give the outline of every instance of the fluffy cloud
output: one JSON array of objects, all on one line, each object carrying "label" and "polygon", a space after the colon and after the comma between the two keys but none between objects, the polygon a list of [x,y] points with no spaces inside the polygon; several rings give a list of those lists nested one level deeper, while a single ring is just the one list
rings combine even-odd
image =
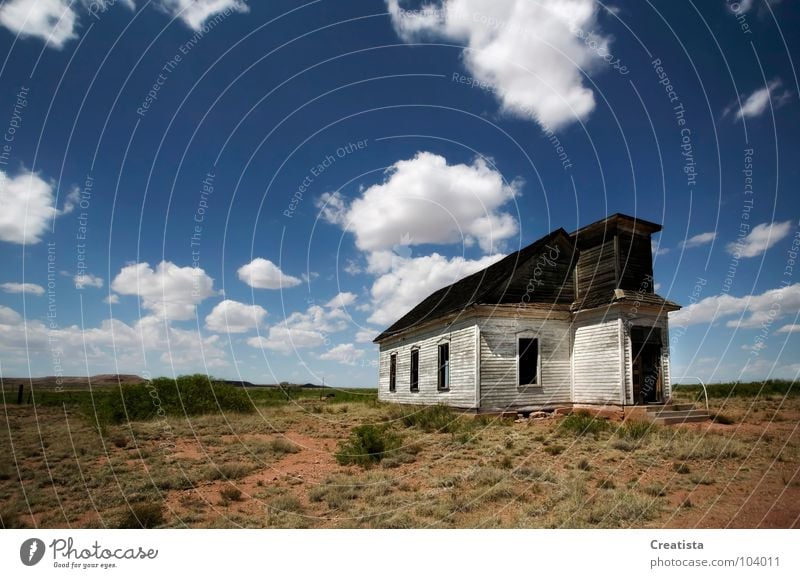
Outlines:
[{"label": "fluffy cloud", "polygon": [[685,241],[680,244],[685,248],[691,248],[701,246],[711,242],[716,238],[716,232],[706,232],[691,237]]},{"label": "fluffy cloud", "polygon": [[737,119],[750,118],[754,118],[759,116],[764,113],[771,101],[774,108],[780,106],[789,100],[791,93],[785,90],[779,92],[782,86],[781,79],[775,79],[769,83],[766,87],[756,90],[746,98],[744,104],[742,104],[736,115]]},{"label": "fluffy cloud", "polygon": [[77,325],[51,329],[40,320],[27,320],[24,331],[20,331],[21,317],[16,312],[0,307],[0,351],[7,360],[26,359],[30,356],[45,356],[49,359],[57,357],[64,366],[64,370],[82,374],[86,372],[86,364],[90,363],[90,372],[109,372],[140,373],[144,371],[168,373],[175,371],[201,371],[207,368],[219,368],[229,365],[227,354],[219,336],[203,336],[195,330],[185,330],[169,326],[164,320],[153,316],[144,316],[131,326],[117,319],[104,320],[98,327],[82,329]]},{"label": "fluffy cloud", "polygon": [[431,255],[417,258],[397,259],[391,271],[378,277],[371,288],[373,311],[369,318],[370,322],[385,325],[393,323],[431,293],[460,279],[484,268],[499,260],[503,255],[494,255],[475,260],[469,260],[459,257],[449,259],[437,253]]},{"label": "fluffy cloud", "polygon": [[[123,4],[130,9],[135,9],[135,0],[122,0],[118,2],[111,0],[7,0],[0,8],[0,24],[22,37],[36,37],[46,42],[48,46],[60,49],[70,40],[77,38],[75,30],[79,24],[79,11],[84,11],[95,16],[108,10],[116,4]],[[244,13],[249,12],[249,8],[244,0],[156,0],[155,5],[171,16],[178,18],[191,29],[199,32],[210,18],[235,12]]]},{"label": "fluffy cloud", "polygon": [[23,318],[15,311],[8,307],[0,305],[0,325],[7,325],[11,326],[18,325],[23,323]]},{"label": "fluffy cloud", "polygon": [[800,283],[766,291],[761,294],[744,297],[735,297],[725,294],[708,297],[677,312],[670,314],[670,322],[678,326],[685,326],[712,322],[733,316],[740,316],[742,320],[736,319],[727,321],[727,327],[753,328],[772,323],[776,320],[787,315],[796,315],[800,309]]},{"label": "fluffy cloud", "polygon": [[375,337],[380,334],[380,330],[367,328],[356,331],[355,340],[358,343],[371,343]]},{"label": "fluffy cloud", "polygon": [[161,317],[176,320],[186,320],[194,317],[196,305],[214,294],[213,281],[202,269],[190,266],[180,267],[171,262],[163,261],[154,269],[147,263],[140,263],[129,265],[123,268],[113,281],[111,287],[117,293],[123,295],[136,295],[140,297],[144,308]]},{"label": "fluffy cloud", "polygon": [[301,280],[297,278],[283,273],[277,265],[267,259],[261,258],[255,258],[252,262],[241,267],[237,271],[239,279],[254,288],[263,289],[277,289],[293,287],[300,284]]},{"label": "fluffy cloud", "polygon": [[223,13],[227,14],[233,11],[243,13],[249,12],[249,8],[244,0],[159,0],[159,3],[170,15],[178,17],[188,26],[194,30],[201,30],[208,19]]},{"label": "fluffy cloud", "polygon": [[313,305],[304,312],[294,312],[283,321],[271,327],[266,336],[260,336],[251,338],[246,341],[250,346],[261,349],[266,349],[286,354],[299,349],[308,349],[318,347],[326,343],[327,335],[346,329],[351,320],[348,314],[338,305],[337,297],[328,302],[326,306]]},{"label": "fluffy cloud", "polygon": [[39,296],[43,295],[45,291],[43,287],[37,284],[31,283],[24,283],[8,282],[1,285],[0,286],[5,293],[25,293]]},{"label": "fluffy cloud", "polygon": [[57,210],[54,204],[53,185],[34,172],[24,172],[12,177],[0,170],[0,240],[20,244],[34,244],[40,242],[52,223],[53,218],[63,213]]},{"label": "fluffy cloud", "polygon": [[595,95],[583,82],[582,73],[593,68],[608,52],[609,38],[603,36],[597,24],[597,3],[591,0],[449,0],[440,4],[428,4],[421,10],[403,10],[401,0],[385,0],[395,28],[403,40],[410,41],[426,37],[439,37],[466,44],[462,58],[470,74],[483,85],[495,93],[505,113],[539,122],[543,127],[554,130],[578,120],[585,120],[595,107]]},{"label": "fluffy cloud", "polygon": [[800,332],[800,324],[787,324],[778,329],[776,333],[796,333]]},{"label": "fluffy cloud", "polygon": [[86,287],[101,288],[103,287],[104,281],[103,279],[99,277],[88,273],[83,274],[74,275],[73,279],[76,289],[82,289]]},{"label": "fluffy cloud", "polygon": [[726,248],[729,253],[736,256],[746,258],[759,256],[788,235],[791,229],[792,223],[790,220],[785,222],[763,223],[754,227],[748,235],[734,242],[729,243]]},{"label": "fluffy cloud", "polygon": [[449,165],[444,157],[427,152],[420,152],[413,159],[398,161],[387,170],[387,177],[383,183],[371,186],[348,205],[338,193],[324,194],[319,203],[324,219],[355,233],[357,248],[370,253],[429,243],[455,243],[463,240],[469,245],[476,241],[485,250],[490,250],[499,241],[507,239],[518,233],[518,223],[512,215],[498,209],[519,194],[520,181],[505,183],[501,174],[492,168],[482,159],[477,159],[470,165],[461,164]]},{"label": "fluffy cloud", "polygon": [[344,365],[355,365],[356,361],[364,356],[365,351],[357,349],[352,343],[344,343],[336,346],[319,356],[320,359],[334,361]]},{"label": "fluffy cloud", "polygon": [[341,292],[328,302],[325,306],[332,309],[341,308],[345,308],[351,305],[356,301],[357,297],[354,293],[350,292]]},{"label": "fluffy cloud", "polygon": [[0,23],[13,32],[23,37],[38,37],[54,48],[60,49],[68,41],[77,37],[74,31],[77,20],[77,16],[73,8],[73,3],[67,0],[7,0],[0,8]]},{"label": "fluffy cloud", "polygon": [[227,299],[216,305],[205,319],[206,328],[211,331],[223,333],[244,333],[260,326],[267,315],[267,310],[258,305],[250,305]]}]

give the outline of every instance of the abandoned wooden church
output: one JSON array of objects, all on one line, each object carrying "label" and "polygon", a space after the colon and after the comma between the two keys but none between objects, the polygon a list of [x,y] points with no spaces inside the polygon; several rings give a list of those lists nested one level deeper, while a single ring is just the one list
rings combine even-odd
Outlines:
[{"label": "abandoned wooden church", "polygon": [[620,407],[665,403],[670,397],[668,313],[681,307],[654,293],[651,238],[662,226],[618,213],[569,234],[561,228],[490,266],[433,293],[376,338],[379,349],[379,400],[412,404],[443,404],[476,411],[534,410],[576,405],[608,405]]}]

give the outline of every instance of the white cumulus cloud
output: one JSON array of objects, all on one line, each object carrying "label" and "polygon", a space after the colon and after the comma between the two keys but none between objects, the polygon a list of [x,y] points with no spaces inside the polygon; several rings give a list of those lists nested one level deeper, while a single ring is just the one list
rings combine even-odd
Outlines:
[{"label": "white cumulus cloud", "polygon": [[74,3],[67,0],[7,0],[0,8],[0,23],[14,33],[22,37],[36,37],[44,41],[50,46],[58,49],[62,48],[67,41],[77,37],[74,30],[77,22],[77,16],[73,7]]},{"label": "white cumulus cloud", "polygon": [[102,288],[104,284],[104,280],[99,277],[89,273],[85,273],[81,274],[78,274],[73,277],[73,279],[76,289],[82,289],[86,287]]},{"label": "white cumulus cloud", "polygon": [[452,0],[424,5],[422,10],[405,10],[405,3],[400,0],[386,0],[393,24],[400,37],[409,42],[425,37],[443,38],[466,45],[461,57],[468,71],[475,79],[495,93],[504,112],[517,117],[534,120],[547,129],[555,130],[578,120],[585,120],[595,107],[595,98],[591,89],[584,84],[583,73],[597,65],[608,52],[609,38],[604,36],[597,23],[598,3],[592,0]]},{"label": "white cumulus cloud", "polygon": [[373,311],[369,318],[370,322],[387,326],[401,317],[426,297],[435,291],[484,268],[499,260],[504,255],[493,255],[470,261],[461,257],[449,258],[435,253],[428,256],[405,259],[397,259],[392,270],[378,277],[371,288]]},{"label": "white cumulus cloud", "polygon": [[64,212],[56,209],[52,182],[45,181],[38,173],[25,171],[12,177],[0,170],[0,240],[20,244],[35,244],[40,242],[52,223],[52,219],[71,210],[71,204],[66,204]]},{"label": "white cumulus cloud", "polygon": [[227,299],[216,305],[205,319],[206,328],[211,331],[222,333],[244,333],[260,326],[267,315],[267,310],[258,305],[250,305]]},{"label": "white cumulus cloud", "polygon": [[320,359],[334,361],[344,365],[355,365],[356,361],[364,356],[365,352],[362,350],[358,349],[351,343],[343,343],[336,346],[319,356]]},{"label": "white cumulus cloud", "polygon": [[748,258],[755,257],[761,255],[789,234],[792,224],[791,220],[786,222],[763,223],[753,227],[748,235],[734,242],[729,243],[726,248],[728,252],[734,256]]},{"label": "white cumulus cloud", "polygon": [[237,271],[239,279],[254,288],[261,289],[277,289],[294,287],[301,283],[300,279],[283,273],[279,267],[269,260],[262,258],[256,258],[248,264],[242,266]]},{"label": "white cumulus cloud", "polygon": [[142,300],[143,307],[158,316],[176,320],[192,319],[195,315],[195,307],[205,299],[214,295],[213,279],[207,275],[203,269],[190,266],[182,267],[168,261],[161,261],[154,270],[148,263],[138,263],[129,265],[123,268],[113,281],[111,287],[117,293],[123,295],[138,295]]},{"label": "white cumulus cloud", "polygon": [[369,252],[387,251],[397,247],[431,243],[435,244],[464,242],[469,245],[477,241],[481,248],[489,252],[500,241],[510,238],[518,232],[518,224],[515,218],[500,208],[519,194],[520,180],[506,183],[501,174],[478,157],[471,165],[461,164],[449,165],[444,157],[428,152],[419,152],[413,159],[398,161],[388,169],[385,182],[369,187],[348,205],[339,193],[330,193],[322,196],[319,203],[323,218],[354,233],[358,249]]},{"label": "white cumulus cloud", "polygon": [[701,246],[709,243],[713,241],[716,237],[716,232],[708,232],[695,235],[682,242],[682,246],[685,248],[691,248]]},{"label": "white cumulus cloud", "polygon": [[765,112],[771,101],[774,108],[780,106],[786,103],[791,96],[790,92],[786,90],[780,91],[782,84],[781,79],[775,79],[769,83],[766,87],[756,90],[747,97],[736,115],[738,119],[758,117]]},{"label": "white cumulus cloud", "polygon": [[37,284],[31,283],[26,283],[8,282],[1,285],[0,286],[5,293],[25,293],[39,296],[43,295],[45,291],[43,287]]},{"label": "white cumulus cloud", "polygon": [[355,303],[357,297],[354,293],[350,292],[341,292],[328,302],[325,306],[332,309],[341,308],[345,308]]},{"label": "white cumulus cloud", "polygon": [[201,30],[208,19],[223,13],[227,13],[233,11],[241,13],[249,12],[249,8],[244,0],[159,0],[159,3],[170,15],[179,17],[185,24],[194,30]]},{"label": "white cumulus cloud", "polygon": [[742,317],[738,319],[729,319],[726,323],[727,327],[742,328],[757,328],[765,324],[768,326],[777,320],[788,315],[797,315],[800,310],[800,283],[769,290],[763,293],[744,297],[735,297],[725,294],[710,296],[679,311],[670,314],[670,322],[678,326],[684,326],[708,323],[736,316]]}]

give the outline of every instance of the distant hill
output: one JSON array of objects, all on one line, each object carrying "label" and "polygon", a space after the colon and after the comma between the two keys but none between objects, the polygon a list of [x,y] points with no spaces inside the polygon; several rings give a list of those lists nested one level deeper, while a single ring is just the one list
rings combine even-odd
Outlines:
[{"label": "distant hill", "polygon": [[3,385],[8,386],[22,384],[27,385],[52,387],[59,385],[66,387],[87,387],[90,383],[94,386],[105,386],[122,384],[125,385],[146,383],[143,378],[134,374],[100,374],[91,377],[81,376],[50,376],[29,378],[23,377],[3,377],[2,380]]},{"label": "distant hill", "polygon": [[[35,387],[54,387],[58,385],[65,387],[88,387],[90,383],[93,387],[142,384],[147,380],[135,374],[99,374],[90,377],[82,376],[50,376],[29,378],[23,377],[2,377],[2,384],[6,387],[15,387],[21,384],[27,386],[31,384]],[[291,384],[286,382],[279,384],[255,384],[251,382],[242,380],[216,380],[236,387],[300,389],[298,388],[325,388],[329,386],[317,385],[309,383],[301,384]]]}]

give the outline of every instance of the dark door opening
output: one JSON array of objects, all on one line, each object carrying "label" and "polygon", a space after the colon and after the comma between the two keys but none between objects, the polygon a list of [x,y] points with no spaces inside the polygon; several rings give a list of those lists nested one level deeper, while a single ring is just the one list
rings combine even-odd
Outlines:
[{"label": "dark door opening", "polygon": [[631,341],[633,358],[632,367],[633,400],[634,404],[640,405],[663,402],[663,387],[661,371],[662,345],[660,328],[634,327],[631,331]]}]

